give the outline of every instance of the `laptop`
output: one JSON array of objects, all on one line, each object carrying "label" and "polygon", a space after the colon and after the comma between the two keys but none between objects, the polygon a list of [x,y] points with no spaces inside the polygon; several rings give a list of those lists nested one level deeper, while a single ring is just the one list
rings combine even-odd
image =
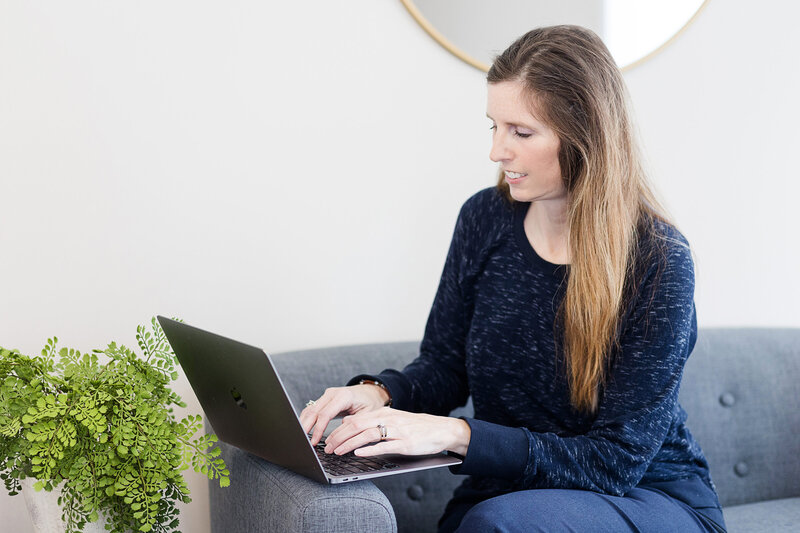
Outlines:
[{"label": "laptop", "polygon": [[461,464],[461,459],[443,453],[423,456],[383,455],[370,458],[356,456],[352,453],[341,456],[324,453],[322,444],[313,447],[302,426],[269,355],[261,349],[173,320],[158,316],[158,320],[212,427],[220,440],[316,481],[333,484],[374,478],[427,469]]}]

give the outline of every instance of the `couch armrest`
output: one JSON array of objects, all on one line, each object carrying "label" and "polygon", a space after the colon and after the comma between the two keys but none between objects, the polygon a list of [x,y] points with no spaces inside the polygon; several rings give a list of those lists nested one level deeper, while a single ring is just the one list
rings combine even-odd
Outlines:
[{"label": "couch armrest", "polygon": [[213,481],[210,487],[211,533],[259,533],[263,532],[312,533],[350,533],[354,531],[366,531],[382,533],[397,533],[396,519],[392,507],[384,494],[368,480],[338,485],[324,485],[288,471],[232,446],[220,443],[223,457],[231,473],[231,487],[221,488]]}]

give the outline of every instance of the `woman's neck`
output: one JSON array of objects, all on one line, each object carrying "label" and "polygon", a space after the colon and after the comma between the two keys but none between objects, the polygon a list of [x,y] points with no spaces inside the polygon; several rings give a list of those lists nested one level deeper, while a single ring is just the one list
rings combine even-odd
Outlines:
[{"label": "woman's neck", "polygon": [[524,229],[529,242],[539,256],[549,262],[556,264],[569,264],[570,256],[568,244],[569,230],[567,201],[559,200],[532,201],[524,220]]}]

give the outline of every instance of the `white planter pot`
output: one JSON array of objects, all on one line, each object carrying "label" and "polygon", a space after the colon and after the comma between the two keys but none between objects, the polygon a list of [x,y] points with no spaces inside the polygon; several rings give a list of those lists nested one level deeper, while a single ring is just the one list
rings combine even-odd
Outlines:
[{"label": "white planter pot", "polygon": [[[37,492],[32,488],[36,480],[30,478],[21,481],[23,496],[36,533],[64,533],[65,525],[61,518],[62,511],[57,501],[61,491],[59,487],[50,492],[42,490]],[[96,522],[86,524],[83,529],[84,533],[105,533],[105,520],[101,513],[100,519]]]}]

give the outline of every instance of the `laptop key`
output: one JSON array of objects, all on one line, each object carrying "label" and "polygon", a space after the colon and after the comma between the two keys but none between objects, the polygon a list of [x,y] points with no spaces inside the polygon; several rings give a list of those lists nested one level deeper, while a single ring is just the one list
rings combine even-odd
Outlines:
[{"label": "laptop key", "polygon": [[400,466],[380,458],[370,457],[359,457],[351,452],[344,455],[326,454],[324,451],[324,444],[320,443],[314,447],[324,468],[335,475],[342,475],[372,472],[396,468]]}]

